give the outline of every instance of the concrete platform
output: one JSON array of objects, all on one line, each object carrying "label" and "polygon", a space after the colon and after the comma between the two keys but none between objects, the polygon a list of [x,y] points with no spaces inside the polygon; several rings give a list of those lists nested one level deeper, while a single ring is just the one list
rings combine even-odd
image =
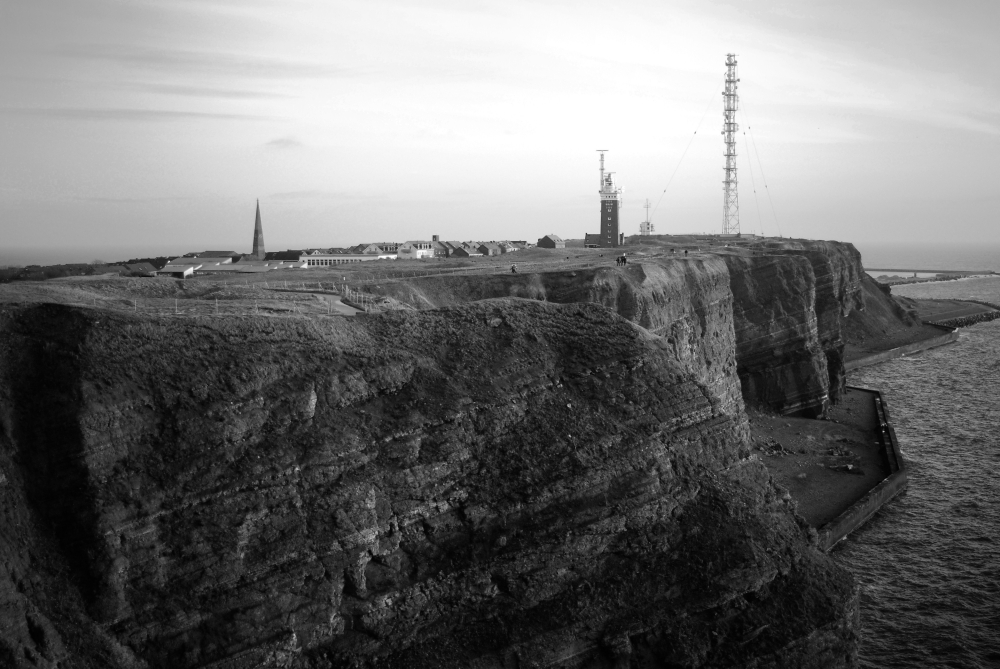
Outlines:
[{"label": "concrete platform", "polygon": [[751,413],[751,428],[758,451],[776,482],[788,491],[797,504],[798,513],[819,532],[821,549],[828,550],[842,538],[862,525],[885,503],[906,486],[904,466],[879,392],[850,387],[842,402],[829,411],[829,421]]}]

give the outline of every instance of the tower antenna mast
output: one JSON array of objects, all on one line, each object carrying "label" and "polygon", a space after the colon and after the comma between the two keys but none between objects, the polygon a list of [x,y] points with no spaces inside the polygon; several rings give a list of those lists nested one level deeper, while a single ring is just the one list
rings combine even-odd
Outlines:
[{"label": "tower antenna mast", "polygon": [[725,145],[723,222],[722,234],[740,235],[737,169],[736,162],[736,136],[738,129],[735,117],[738,106],[738,97],[737,90],[739,82],[736,55],[729,53],[726,60],[727,67],[724,93],[724,121],[722,133]]},{"label": "tower antenna mast", "polygon": [[597,150],[600,154],[600,175],[599,188],[602,189],[604,188],[604,171],[605,173],[604,164],[604,153],[608,151],[608,150],[601,149]]}]

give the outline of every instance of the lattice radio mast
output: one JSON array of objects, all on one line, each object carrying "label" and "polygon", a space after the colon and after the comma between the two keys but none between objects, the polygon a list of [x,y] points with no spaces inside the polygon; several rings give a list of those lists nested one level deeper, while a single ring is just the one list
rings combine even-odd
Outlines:
[{"label": "lattice radio mast", "polygon": [[736,135],[738,128],[735,117],[738,106],[738,96],[737,91],[739,79],[737,72],[737,62],[735,54],[727,54],[726,64],[727,68],[726,74],[724,95],[724,122],[722,134],[725,142],[724,195],[723,223],[722,234],[740,234],[736,155]]}]

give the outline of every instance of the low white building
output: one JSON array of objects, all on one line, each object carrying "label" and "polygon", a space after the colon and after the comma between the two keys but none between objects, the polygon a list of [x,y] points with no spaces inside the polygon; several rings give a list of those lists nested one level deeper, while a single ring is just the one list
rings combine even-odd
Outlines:
[{"label": "low white building", "polygon": [[203,266],[196,270],[196,274],[241,274],[266,272],[279,269],[287,269],[304,268],[308,265],[303,261],[290,260],[241,260],[240,262],[229,264]]},{"label": "low white building", "polygon": [[357,263],[382,259],[394,259],[395,255],[391,254],[376,255],[374,254],[327,254],[305,255],[300,256],[300,261],[304,262],[306,267],[314,267],[333,266],[345,264]]}]

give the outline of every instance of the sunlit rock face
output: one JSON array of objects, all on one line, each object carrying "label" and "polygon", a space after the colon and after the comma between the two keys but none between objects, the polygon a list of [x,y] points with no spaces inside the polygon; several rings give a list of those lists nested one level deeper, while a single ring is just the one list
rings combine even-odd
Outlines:
[{"label": "sunlit rock face", "polygon": [[[697,264],[637,266],[617,278],[604,271],[511,284],[531,299],[492,299],[436,309],[322,321],[257,318],[161,319],[45,305],[0,311],[0,572],[1,660],[13,666],[49,666],[72,661],[82,666],[491,667],[564,667],[853,666],[856,646],[856,593],[851,577],[811,545],[807,530],[774,488],[762,464],[749,454],[739,375],[731,272],[722,258]],[[587,296],[583,303],[556,305],[537,300],[558,290]]]}]

